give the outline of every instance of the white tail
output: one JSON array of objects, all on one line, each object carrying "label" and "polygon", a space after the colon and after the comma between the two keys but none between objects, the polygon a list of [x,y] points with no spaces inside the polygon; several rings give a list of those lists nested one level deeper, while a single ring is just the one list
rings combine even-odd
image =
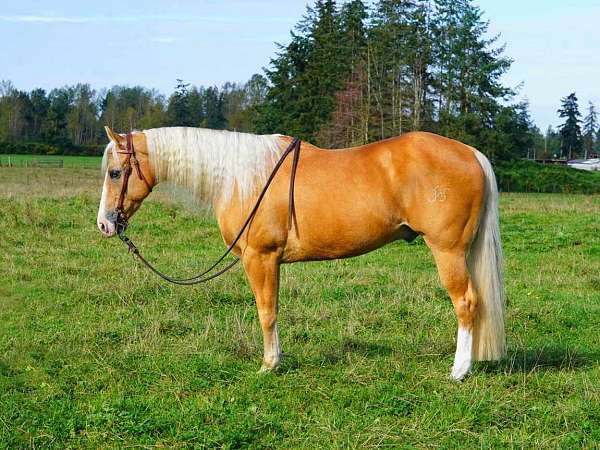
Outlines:
[{"label": "white tail", "polygon": [[505,298],[503,276],[502,250],[499,226],[498,201],[498,193],[495,175],[488,159],[481,153],[474,149],[475,154],[483,170],[485,177],[485,199],[476,236],[471,246],[468,261],[469,270],[479,298],[473,333],[473,356],[475,360],[498,360],[506,354],[506,346],[504,322],[505,306]]}]

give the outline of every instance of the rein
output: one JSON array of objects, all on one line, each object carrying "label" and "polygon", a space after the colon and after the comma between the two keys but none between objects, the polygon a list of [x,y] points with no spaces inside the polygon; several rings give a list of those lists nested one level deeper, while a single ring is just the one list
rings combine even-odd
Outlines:
[{"label": "rein", "polygon": [[295,137],[283,153],[273,169],[247,218],[235,238],[225,251],[209,268],[190,278],[175,278],[160,271],[142,256],[139,250],[131,240],[125,234],[128,225],[127,218],[123,210],[125,196],[127,191],[129,178],[132,172],[132,165],[135,167],[139,178],[144,181],[151,192],[152,188],[142,173],[136,156],[131,133],[127,133],[127,151],[117,152],[127,155],[124,164],[124,176],[118,205],[116,210],[117,216],[116,226],[119,238],[127,245],[128,251],[136,257],[150,270],[165,281],[179,285],[193,285],[209,281],[223,274],[232,268],[239,262],[239,258],[235,258],[232,262],[216,272],[210,274],[232,251],[255,216],[268,188],[288,155],[294,151],[291,172],[289,194],[288,221],[288,230],[291,230],[292,224],[296,222],[294,193],[296,172],[300,154],[301,140]]}]

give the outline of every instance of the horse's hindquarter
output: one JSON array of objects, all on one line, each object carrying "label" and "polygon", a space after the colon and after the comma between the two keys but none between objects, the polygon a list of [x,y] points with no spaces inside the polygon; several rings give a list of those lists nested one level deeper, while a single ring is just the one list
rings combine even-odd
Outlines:
[{"label": "horse's hindquarter", "polygon": [[441,249],[460,247],[466,248],[472,240],[477,228],[485,192],[485,182],[483,172],[472,148],[460,142],[429,133],[418,132],[405,135],[406,142],[397,142],[403,149],[400,153],[406,152],[406,167],[396,164],[403,188],[404,207],[407,221],[413,229],[425,235],[429,242]]}]

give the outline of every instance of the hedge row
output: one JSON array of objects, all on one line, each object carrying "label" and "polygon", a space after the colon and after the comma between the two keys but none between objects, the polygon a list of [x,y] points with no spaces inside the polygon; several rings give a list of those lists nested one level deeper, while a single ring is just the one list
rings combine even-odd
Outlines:
[{"label": "hedge row", "polygon": [[553,165],[544,165],[530,161],[523,160],[519,161],[503,161],[495,164],[494,168],[500,190],[506,192],[528,192],[600,194],[600,172],[590,172],[571,168],[567,166]]},{"label": "hedge row", "polygon": [[38,155],[65,155],[88,156],[101,156],[105,147],[101,145],[76,145],[72,144],[64,145],[55,145],[43,143],[31,142],[4,142],[0,141],[0,154],[15,154]]}]

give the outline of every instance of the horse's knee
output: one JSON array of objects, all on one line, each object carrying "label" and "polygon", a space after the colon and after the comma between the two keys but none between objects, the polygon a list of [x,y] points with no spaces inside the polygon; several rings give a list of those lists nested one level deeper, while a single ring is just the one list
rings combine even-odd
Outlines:
[{"label": "horse's knee", "polygon": [[275,308],[271,308],[267,309],[259,309],[259,319],[261,326],[264,330],[272,330],[276,323],[277,317],[276,313]]},{"label": "horse's knee", "polygon": [[468,329],[472,329],[477,311],[478,302],[476,293],[470,280],[469,280],[466,287],[462,292],[464,293],[453,296],[451,294],[457,317],[460,325]]}]

